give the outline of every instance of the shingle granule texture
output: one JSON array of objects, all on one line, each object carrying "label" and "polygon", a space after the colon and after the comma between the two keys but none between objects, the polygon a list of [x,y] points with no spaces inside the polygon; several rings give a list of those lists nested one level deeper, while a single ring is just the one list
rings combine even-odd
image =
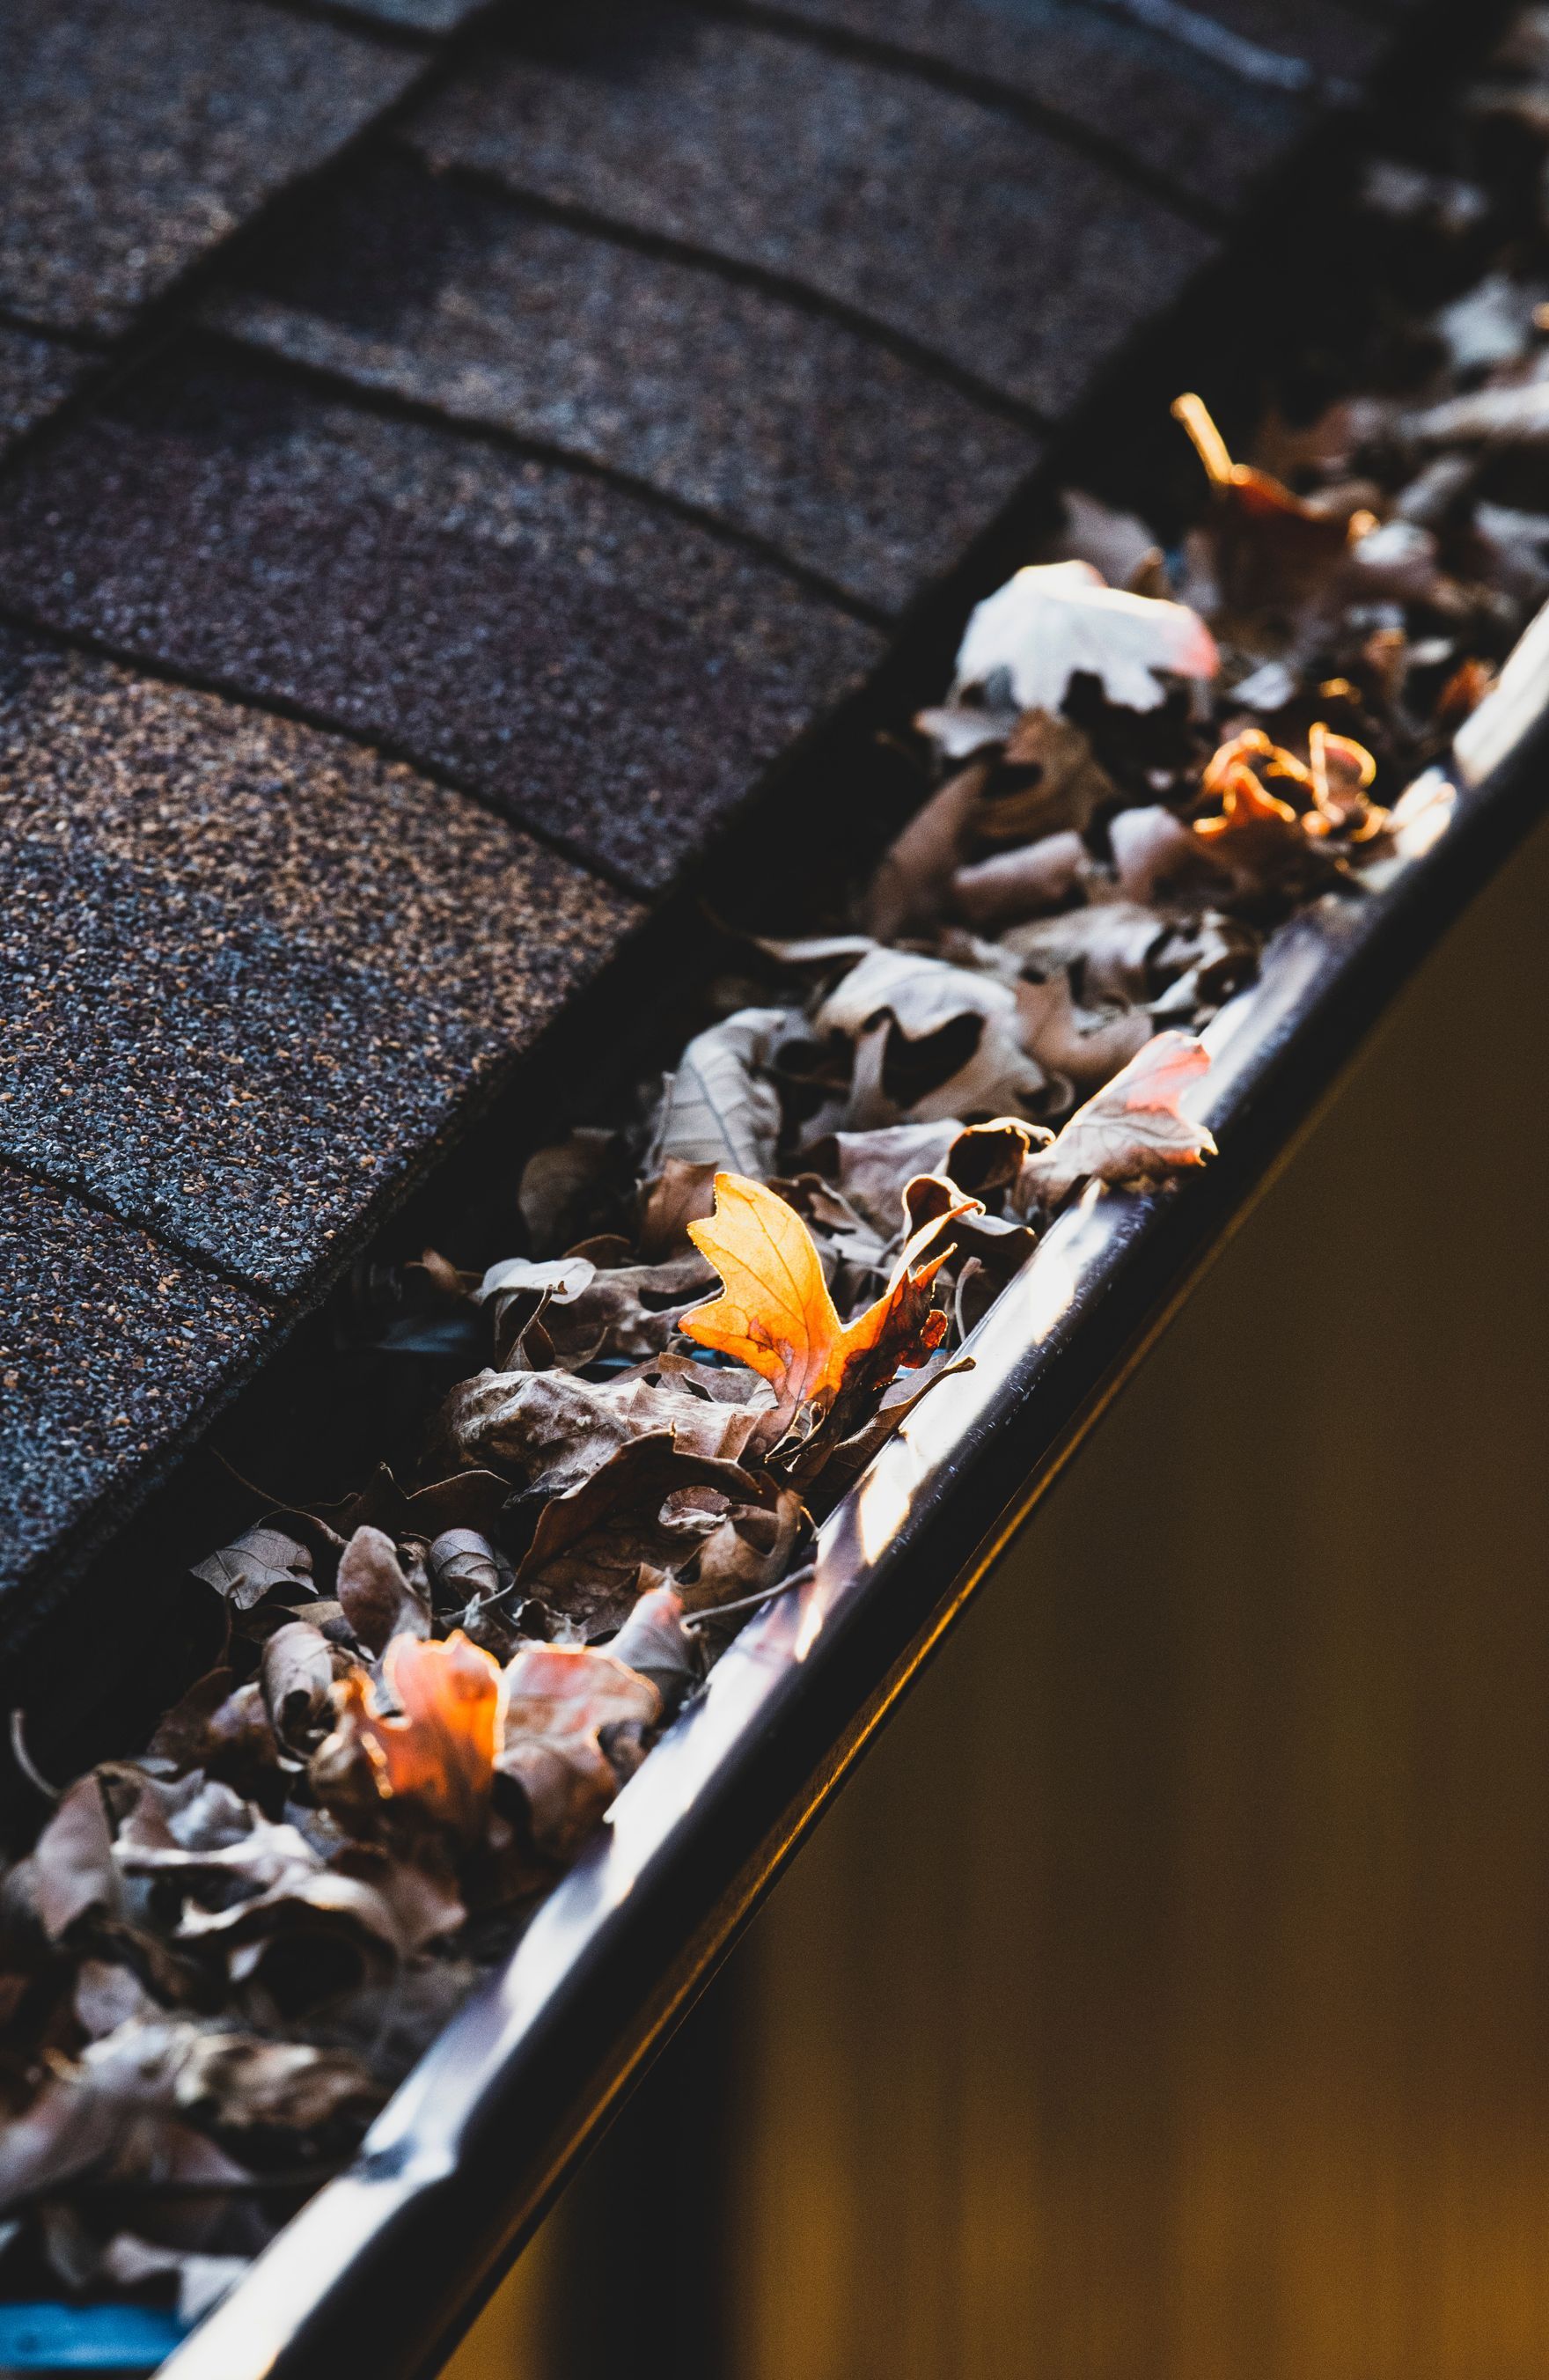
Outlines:
[{"label": "shingle granule texture", "polygon": [[69,1534],[88,1522],[94,1507],[171,1451],[232,1375],[253,1362],[272,1325],[270,1314],[246,1293],[192,1269],[149,1237],[79,1202],[0,1166],[0,1272],[6,1288],[0,1321],[0,1591],[9,1591],[42,1557],[59,1555]]},{"label": "shingle granule texture", "polygon": [[1140,322],[1159,313],[1215,250],[1210,236],[1083,155],[1006,114],[902,70],[829,55],[798,37],[708,18],[649,1],[578,0],[526,37],[529,55],[493,50],[414,119],[412,130],[434,163],[474,165],[521,189],[778,274],[853,310],[1008,395],[1054,415],[1063,411]]},{"label": "shingle granule texture", "polygon": [[0,327],[0,455],[18,436],[37,425],[99,367],[99,358],[45,339]]},{"label": "shingle granule texture", "polygon": [[450,1130],[469,1095],[525,1047],[617,945],[637,914],[629,904],[475,805],[340,739],[0,633],[0,1156],[72,1187],[277,1293],[300,1292],[363,1231],[374,1205]]},{"label": "shingle granule texture", "polygon": [[[1312,72],[1293,55],[1274,61],[1301,90],[1256,85],[1210,55],[1083,0],[785,0],[786,12],[989,79],[1121,145],[1132,156],[1201,199],[1230,206],[1284,153],[1310,121]],[[1372,30],[1348,19],[1351,49],[1376,45]],[[1208,19],[1197,18],[1199,37],[1207,42],[1215,30]]]},{"label": "shingle granule texture", "polygon": [[291,177],[315,167],[407,87],[420,61],[398,49],[248,0],[6,0],[4,67],[0,74],[0,299],[36,322],[114,333]]},{"label": "shingle granule texture", "polygon": [[738,525],[871,605],[897,609],[952,561],[1038,459],[1032,434],[848,327],[704,269],[650,256],[534,214],[516,202],[466,188],[402,155],[358,177],[325,215],[309,209],[291,241],[246,265],[247,286],[212,301],[212,319],[295,358],[589,458]]},{"label": "shingle granule texture", "polygon": [[723,540],[592,477],[317,398],[256,368],[243,371],[180,351],[23,459],[0,490],[0,592],[53,625],[88,631],[130,656],[151,655],[241,693],[284,699],[440,767],[642,884],[662,885],[798,732],[813,723],[881,652],[877,632]]}]

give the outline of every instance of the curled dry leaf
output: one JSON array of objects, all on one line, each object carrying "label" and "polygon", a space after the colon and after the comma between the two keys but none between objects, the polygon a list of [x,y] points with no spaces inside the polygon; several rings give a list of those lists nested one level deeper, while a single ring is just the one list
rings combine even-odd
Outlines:
[{"label": "curled dry leaf", "polygon": [[235,1672],[224,1664],[198,1678],[176,1705],[163,1717],[151,1737],[141,1764],[153,1772],[175,1774],[201,1764],[210,1755],[212,1722],[227,1699],[235,1682]]},{"label": "curled dry leaf", "polygon": [[1083,838],[1071,828],[1045,836],[1035,843],[995,854],[982,861],[957,869],[950,879],[951,898],[958,914],[980,930],[1012,923],[1057,908],[1080,889],[1094,867]]},{"label": "curled dry leaf", "polygon": [[657,1172],[670,1159],[689,1166],[727,1167],[760,1174],[772,1167],[781,1124],[780,1099],[768,1074],[777,1047],[801,1020],[789,1010],[770,1007],[744,1009],[696,1037],[686,1047],[677,1071],[665,1081],[648,1170]]},{"label": "curled dry leaf", "polygon": [[1120,1073],[1072,1116],[1049,1148],[1027,1158],[1019,1174],[1015,1201],[1024,1212],[1035,1203],[1053,1208],[1083,1180],[1095,1179],[1118,1185],[1156,1182],[1200,1163],[1216,1150],[1209,1130],[1182,1114],[1180,1102],[1189,1085],[1208,1070],[1209,1054],[1195,1038],[1174,1030],[1156,1036]]},{"label": "curled dry leaf", "polygon": [[863,922],[879,941],[893,937],[908,927],[931,923],[944,905],[948,882],[965,846],[989,777],[988,764],[977,762],[950,778],[915,814],[879,861],[860,905]]},{"label": "curled dry leaf", "polygon": [[[557,1314],[545,1315],[546,1327],[558,1364],[572,1366],[614,1357],[638,1360],[665,1349],[673,1334],[680,1316],[708,1286],[703,1261],[690,1245],[660,1262],[593,1268],[591,1281]],[[686,1224],[697,1211],[709,1212],[709,1200],[689,1199],[679,1211],[677,1221],[686,1241]]]},{"label": "curled dry leaf", "polygon": [[[187,1909],[178,1931],[179,1938],[225,1952],[229,1973],[262,2021],[276,2022],[263,2004],[266,1987],[276,1970],[277,2007],[296,2017],[314,2002],[327,2003],[381,1980],[405,1959],[458,1932],[467,1914],[450,1875],[416,1859],[391,1858],[370,1846],[357,1842],[330,1864],[316,1854],[309,1871],[299,1864],[262,1893],[223,1909]],[[291,1952],[298,1942],[311,1947],[313,1955],[302,1967]]]},{"label": "curled dry leaf", "polygon": [[510,1568],[487,1535],[472,1529],[452,1529],[440,1535],[429,1548],[428,1566],[435,1602],[443,1609],[461,1610],[473,1604],[502,1593],[512,1581]]},{"label": "curled dry leaf", "polygon": [[1044,979],[1061,970],[1079,983],[1083,999],[1093,1003],[1141,1003],[1162,987],[1156,966],[1170,933],[1168,921],[1148,907],[1124,901],[1111,901],[1011,928],[1000,946],[1021,963],[1030,976]]},{"label": "curled dry leaf", "polygon": [[359,1642],[374,1653],[381,1653],[392,1638],[399,1634],[430,1635],[430,1613],[404,1573],[393,1539],[381,1529],[366,1524],[355,1530],[340,1557],[335,1591],[345,1619]]},{"label": "curled dry leaf", "polygon": [[116,1897],[116,1880],[113,1859],[113,1830],[101,1785],[94,1772],[79,1780],[67,1791],[37,1841],[30,1862],[33,1898],[42,1927],[51,1941],[62,1938],[79,1917],[112,1905]]},{"label": "curled dry leaf", "polygon": [[510,1484],[547,1496],[564,1493],[586,1478],[634,1435],[627,1421],[611,1407],[597,1385],[561,1372],[530,1373],[485,1370],[454,1389],[442,1410],[439,1427],[442,1442],[453,1458],[493,1470]]},{"label": "curled dry leaf", "polygon": [[167,1787],[148,1779],[118,1830],[112,1853],[116,1869],[126,1876],[156,1878],[175,1887],[191,1901],[205,1901],[222,1909],[309,1876],[321,1863],[307,1839],[289,1821],[274,1822],[224,1784],[195,1776]]},{"label": "curled dry leaf", "polygon": [[135,2109],[174,2114],[232,2143],[255,2134],[357,2134],[386,2095],[360,2061],[347,2052],[309,2045],[268,2041],[206,2020],[194,2021],[154,2012],[129,2016],[88,2046],[77,2063],[58,2070],[77,2094],[77,2109],[90,2126],[89,2102],[95,2101],[125,2112]]},{"label": "curled dry leaf", "polygon": [[652,1266],[677,1256],[688,1248],[687,1224],[712,1211],[715,1162],[690,1162],[677,1157],[661,1158],[653,1175],[641,1185],[639,1245],[642,1256]]},{"label": "curled dry leaf", "polygon": [[0,2213],[91,2175],[124,2183],[149,2178],[219,2185],[248,2180],[248,2171],[187,2124],[127,2092],[97,2084],[83,2061],[49,2080],[29,2108],[0,2130]]},{"label": "curled dry leaf", "polygon": [[1100,808],[1117,797],[1118,789],[1095,759],[1089,737],[1077,723],[1037,707],[1019,715],[961,711],[921,715],[921,731],[938,733],[932,721],[976,719],[991,722],[982,739],[995,748],[950,779],[919,810],[885,854],[862,898],[861,914],[872,935],[882,941],[933,924],[956,899],[955,872],[975,862],[983,852],[1064,832],[1084,832]]},{"label": "curled dry leaf", "polygon": [[546,1293],[557,1304],[568,1303],[582,1293],[595,1276],[596,1267],[587,1258],[574,1255],[552,1260],[508,1259],[488,1268],[471,1296],[476,1305],[525,1292]]},{"label": "curled dry leaf", "polygon": [[265,1642],[260,1665],[261,1689],[274,1735],[292,1751],[309,1748],[327,1728],[332,1718],[332,1689],[336,1670],[352,1666],[347,1656],[339,1653],[316,1627],[299,1620],[282,1626]]},{"label": "curled dry leaf", "polygon": [[[809,1523],[802,1493],[790,1485],[781,1488],[771,1512],[747,1506],[731,1511],[708,1536],[679,1575],[684,1599],[696,1614],[713,1610],[720,1604],[739,1600],[778,1583],[790,1567],[793,1552]],[[783,1465],[785,1477],[809,1480],[824,1468],[835,1440],[821,1429],[813,1432]]]},{"label": "curled dry leaf", "polygon": [[921,1175],[909,1184],[904,1197],[912,1235],[936,1224],[940,1230],[950,1256],[963,1252],[978,1259],[998,1293],[1034,1252],[1037,1235],[1025,1222],[988,1214],[976,1200],[964,1205],[956,1183],[940,1175]]},{"label": "curled dry leaf", "polygon": [[1024,979],[1017,986],[1020,1032],[1023,1041],[1053,1080],[1061,1080],[1082,1090],[1105,1081],[1140,1050],[1151,1035],[1150,1020],[1139,1007],[1119,1011],[1078,1011],[1067,975],[1059,972],[1045,980]]},{"label": "curled dry leaf", "polygon": [[1362,507],[1366,491],[1334,492],[1315,502],[1301,499],[1270,473],[1233,460],[1214,420],[1199,397],[1190,393],[1176,399],[1171,409],[1189,435],[1210,482],[1214,504],[1206,522],[1191,542],[1209,552],[1208,569],[1220,606],[1227,613],[1252,616],[1265,611],[1290,612],[1332,601],[1350,548],[1375,521]]},{"label": "curled dry leaf", "polygon": [[774,1488],[737,1464],[684,1453],[665,1432],[635,1440],[573,1493],[551,1500],[539,1515],[530,1545],[517,1571],[517,1585],[548,1604],[575,1635],[586,1638],[611,1634],[626,1619],[649,1574],[677,1568],[690,1560],[722,1512],[772,1498]]},{"label": "curled dry leaf", "polygon": [[[1309,757],[1306,763],[1255,728],[1234,736],[1213,756],[1202,777],[1202,795],[1221,801],[1220,812],[1195,820],[1193,832],[1247,888],[1311,881],[1328,865],[1319,847],[1337,837],[1356,845],[1381,832],[1387,814],[1369,799],[1377,764],[1366,747],[1314,721],[1309,731]],[[1275,780],[1301,800],[1302,808],[1272,793],[1265,780]]]},{"label": "curled dry leaf", "polygon": [[1227,874],[1178,814],[1162,806],[1140,806],[1118,812],[1109,822],[1108,832],[1119,889],[1126,903],[1151,905],[1166,901],[1181,901],[1218,892]]},{"label": "curled dry leaf", "polygon": [[1046,1090],[1047,1078],[1019,1041],[1016,992],[996,974],[975,971],[920,953],[879,949],[861,960],[822,1002],[814,1020],[819,1033],[842,1035],[855,1044],[853,1076],[845,1123],[851,1129],[872,1129],[907,1114],[916,1121],[969,1116],[1031,1106]]},{"label": "curled dry leaf", "polygon": [[1097,759],[1085,729],[1050,710],[1035,707],[1018,717],[991,771],[973,823],[981,843],[991,845],[1034,841],[1057,831],[1071,830],[1084,834],[1099,811],[1119,798],[1118,787]]},{"label": "curled dry leaf", "polygon": [[[806,1161],[836,1184],[843,1198],[878,1234],[886,1245],[899,1237],[903,1189],[916,1174],[939,1172],[962,1128],[956,1119],[945,1118],[923,1123],[888,1126],[867,1133],[839,1132],[826,1135],[806,1152]],[[962,1186],[974,1192],[978,1185],[965,1184]]]},{"label": "curled dry leaf", "polygon": [[193,1573],[242,1611],[249,1610],[272,1592],[307,1593],[311,1589],[313,1567],[312,1552],[307,1545],[275,1527],[261,1525],[249,1529],[227,1547],[194,1566]]},{"label": "curled dry leaf", "polygon": [[977,974],[920,953],[877,948],[860,960],[819,1005],[814,1022],[818,1033],[840,1033],[853,1040],[886,1017],[890,1017],[909,1039],[921,1040],[966,1014],[1005,1019],[1013,1013],[1014,1000],[993,976]]},{"label": "curled dry leaf", "polygon": [[662,1717],[672,1717],[701,1675],[701,1648],[683,1626],[684,1600],[675,1587],[665,1582],[644,1591],[609,1648],[614,1659],[654,1684],[661,1700]]}]

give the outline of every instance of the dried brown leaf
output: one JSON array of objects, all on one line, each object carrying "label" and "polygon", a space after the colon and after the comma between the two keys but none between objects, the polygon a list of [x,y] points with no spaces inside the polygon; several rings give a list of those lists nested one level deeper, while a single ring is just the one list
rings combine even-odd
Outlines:
[{"label": "dried brown leaf", "polygon": [[526,1802],[535,1845],[555,1860],[572,1856],[600,1819],[617,1789],[617,1779],[599,1738],[603,1730],[619,1726],[653,1727],[661,1713],[657,1687],[608,1653],[577,1646],[541,1645],[521,1651],[503,1673],[500,1742],[495,1759],[501,1773],[519,1785]]},{"label": "dried brown leaf", "polygon": [[278,1528],[264,1524],[246,1530],[236,1540],[194,1567],[193,1573],[243,1612],[250,1609],[272,1593],[305,1594],[312,1584],[313,1561],[310,1548]]},{"label": "dried brown leaf", "polygon": [[958,654],[954,695],[1004,682],[1020,709],[1059,712],[1073,676],[1083,673],[1097,679],[1109,703],[1139,712],[1154,709],[1166,699],[1168,677],[1209,681],[1220,666],[1215,641],[1204,621],[1183,605],[1153,600],[1107,587],[1091,564],[1070,561],[1025,567],[974,610]]},{"label": "dried brown leaf", "polygon": [[1095,869],[1082,835],[1068,828],[955,870],[950,880],[951,903],[957,913],[977,930],[994,929],[1042,914],[1063,905]]},{"label": "dried brown leaf", "polygon": [[403,1571],[393,1539],[378,1527],[364,1524],[354,1531],[339,1559],[335,1593],[345,1618],[359,1643],[374,1653],[381,1653],[393,1636],[404,1634],[429,1636],[431,1626],[430,1612]]},{"label": "dried brown leaf", "polygon": [[1035,1203],[1057,1206],[1078,1183],[1090,1178],[1127,1186],[1156,1182],[1201,1163],[1216,1148],[1209,1131],[1182,1113],[1179,1103],[1191,1084],[1208,1070],[1209,1057],[1202,1043],[1181,1032],[1170,1031],[1156,1036],[1119,1075],[1074,1114],[1048,1148],[1026,1159],[1016,1190],[1017,1204],[1024,1213]]},{"label": "dried brown leaf", "polygon": [[744,1009],[695,1037],[684,1050],[675,1073],[666,1077],[647,1170],[654,1174],[672,1159],[686,1165],[721,1167],[757,1174],[772,1168],[781,1122],[780,1097],[768,1075],[777,1049],[801,1024],[794,1011],[771,1007]]}]

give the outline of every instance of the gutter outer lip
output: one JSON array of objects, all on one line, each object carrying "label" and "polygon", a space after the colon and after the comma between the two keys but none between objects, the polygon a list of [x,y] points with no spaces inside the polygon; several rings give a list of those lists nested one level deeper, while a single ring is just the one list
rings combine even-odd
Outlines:
[{"label": "gutter outer lip", "polygon": [[1192,1106],[1221,1145],[1204,1174],[1156,1195],[1108,1194],[1093,1184],[1059,1219],[967,1342],[975,1367],[935,1388],[820,1530],[811,1583],[752,1618],[712,1671],[706,1694],[676,1721],[616,1800],[599,1838],[540,1906],[502,1971],[478,1988],[438,2037],[371,2128],[355,2161],[292,2219],[237,2287],[162,2367],[163,2380],[321,2380],[342,2369],[370,2369],[374,2380],[418,2380],[438,2369],[651,2054],[706,1983],[877,1727],[962,1609],[992,1562],[1305,1132],[1373,1021],[1549,805],[1549,605],[1524,633],[1492,694],[1461,733],[1447,770],[1456,800],[1445,832],[1371,893],[1330,895],[1289,922],[1268,943],[1261,977],[1204,1030],[1215,1062]]}]

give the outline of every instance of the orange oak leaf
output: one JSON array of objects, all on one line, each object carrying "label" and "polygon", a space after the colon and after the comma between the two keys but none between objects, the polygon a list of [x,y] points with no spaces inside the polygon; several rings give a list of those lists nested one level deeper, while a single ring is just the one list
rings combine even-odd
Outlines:
[{"label": "orange oak leaf", "polygon": [[392,1639],[384,1657],[384,1675],[402,1715],[383,1713],[367,1682],[357,1675],[345,1682],[346,1706],[342,1716],[369,1755],[382,1798],[413,1802],[452,1829],[466,1834],[475,1832],[492,1782],[500,1689],[500,1664],[457,1630],[444,1641],[425,1641],[405,1633]]},{"label": "orange oak leaf", "polygon": [[841,1389],[882,1386],[899,1368],[922,1363],[945,1333],[946,1318],[931,1306],[931,1286],[947,1253],[926,1262],[925,1252],[955,1216],[981,1209],[977,1201],[964,1200],[926,1224],[908,1243],[881,1297],[849,1324],[841,1323],[828,1289],[815,1244],[801,1216],[772,1190],[744,1176],[718,1173],[714,1215],[688,1225],[691,1237],[720,1274],[723,1295],[682,1318],[685,1334],[750,1367],[776,1387],[781,1415],[787,1418],[805,1402],[830,1403]]}]

